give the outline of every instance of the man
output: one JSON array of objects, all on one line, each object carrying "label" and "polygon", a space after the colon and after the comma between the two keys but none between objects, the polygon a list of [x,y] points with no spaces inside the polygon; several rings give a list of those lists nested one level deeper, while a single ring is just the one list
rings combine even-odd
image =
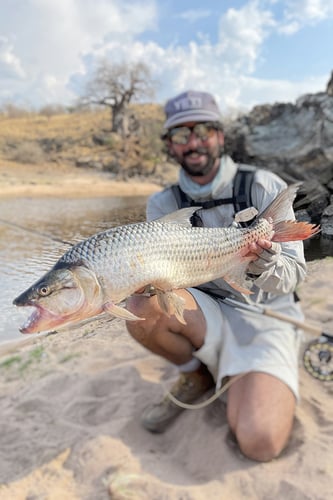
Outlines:
[{"label": "man", "polygon": [[[147,318],[143,321],[127,322],[127,328],[133,337],[151,351],[179,366],[180,376],[170,392],[182,402],[193,402],[215,384],[218,389],[226,380],[242,374],[229,388],[227,394],[227,417],[229,425],[243,453],[254,460],[266,461],[278,456],[287,443],[291,431],[296,401],[298,397],[298,350],[300,333],[293,326],[242,308],[236,308],[223,300],[226,296],[242,303],[261,304],[302,320],[300,308],[294,298],[294,290],[306,275],[302,241],[282,244],[263,240],[251,245],[250,252],[254,259],[249,266],[248,274],[253,281],[252,293],[247,299],[232,288],[222,279],[205,284],[200,288],[176,291],[186,301],[184,326],[173,315],[169,317],[160,309],[156,296],[139,293],[129,299],[128,308],[138,316]],[[152,196],[147,204],[147,219],[152,220],[178,209],[183,204],[179,199],[192,200],[193,205],[205,207],[196,212],[200,217],[200,224],[209,227],[226,227],[234,223],[235,210],[233,192],[239,166],[223,153],[224,141],[220,112],[214,98],[206,92],[188,91],[168,101],[165,108],[166,118],[163,137],[170,156],[180,164],[179,188],[169,188]],[[251,204],[261,213],[286,185],[278,176],[256,168],[250,188]],[[143,414],[143,426],[152,432],[162,432],[172,423],[182,410],[166,397],[159,403],[148,407]],[[289,219],[295,216],[291,208]]]}]

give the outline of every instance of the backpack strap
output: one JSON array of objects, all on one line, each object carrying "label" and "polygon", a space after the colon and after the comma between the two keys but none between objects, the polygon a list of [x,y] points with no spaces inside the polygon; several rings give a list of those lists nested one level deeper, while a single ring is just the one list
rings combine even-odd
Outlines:
[{"label": "backpack strap", "polygon": [[252,206],[252,194],[251,194],[254,177],[256,170],[256,168],[250,165],[241,164],[238,169],[237,173],[234,180],[233,191],[233,201],[235,212],[236,213],[247,208]]},{"label": "backpack strap", "polygon": [[[210,209],[220,205],[233,204],[235,212],[236,213],[244,209],[252,206],[252,200],[251,191],[256,169],[254,166],[240,164],[234,179],[233,192],[233,196],[230,198],[223,198],[200,202],[200,209]],[[180,187],[178,184],[170,186],[179,208],[183,208],[192,206],[196,206],[198,202],[189,197]],[[202,222],[200,216],[194,213],[191,219],[192,225],[198,226],[202,226]],[[251,224],[252,220],[241,223],[241,225],[246,226]]]}]

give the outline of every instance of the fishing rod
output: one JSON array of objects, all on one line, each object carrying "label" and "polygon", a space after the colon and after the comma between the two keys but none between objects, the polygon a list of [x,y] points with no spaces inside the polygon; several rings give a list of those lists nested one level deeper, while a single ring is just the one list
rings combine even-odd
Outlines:
[{"label": "fishing rod", "polygon": [[223,302],[230,305],[235,308],[243,309],[277,319],[293,325],[301,329],[312,333],[319,336],[307,345],[303,355],[303,363],[305,368],[313,377],[323,381],[333,381],[333,334],[322,331],[320,326],[309,324],[260,305],[251,305],[240,302],[230,298],[226,297]]}]

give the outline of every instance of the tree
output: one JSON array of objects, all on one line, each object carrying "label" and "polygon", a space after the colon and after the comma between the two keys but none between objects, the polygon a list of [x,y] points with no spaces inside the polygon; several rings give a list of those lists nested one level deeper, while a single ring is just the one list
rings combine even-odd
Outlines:
[{"label": "tree", "polygon": [[99,105],[109,107],[111,112],[111,131],[119,133],[126,137],[129,133],[129,119],[128,106],[131,101],[138,101],[145,98],[153,98],[155,93],[155,87],[156,85],[152,79],[149,67],[145,64],[141,62],[132,65],[123,63],[115,64],[106,60],[101,61],[91,79],[87,84],[85,93],[81,99],[81,104],[86,105]]}]

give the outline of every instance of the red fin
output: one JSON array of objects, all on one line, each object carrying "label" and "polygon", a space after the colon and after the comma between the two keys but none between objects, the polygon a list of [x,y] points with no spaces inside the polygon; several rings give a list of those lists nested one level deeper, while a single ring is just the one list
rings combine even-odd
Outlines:
[{"label": "red fin", "polygon": [[260,218],[264,218],[272,223],[274,234],[272,241],[281,242],[304,240],[320,232],[320,227],[306,222],[300,222],[286,219],[291,217],[290,213],[298,188],[301,183],[290,185],[290,186],[278,194],[278,195],[268,207],[260,214]]},{"label": "red fin", "polygon": [[303,240],[307,239],[316,234],[320,233],[320,227],[306,222],[288,221],[280,221],[274,225],[274,235],[271,241],[282,242],[286,242],[290,241]]}]

